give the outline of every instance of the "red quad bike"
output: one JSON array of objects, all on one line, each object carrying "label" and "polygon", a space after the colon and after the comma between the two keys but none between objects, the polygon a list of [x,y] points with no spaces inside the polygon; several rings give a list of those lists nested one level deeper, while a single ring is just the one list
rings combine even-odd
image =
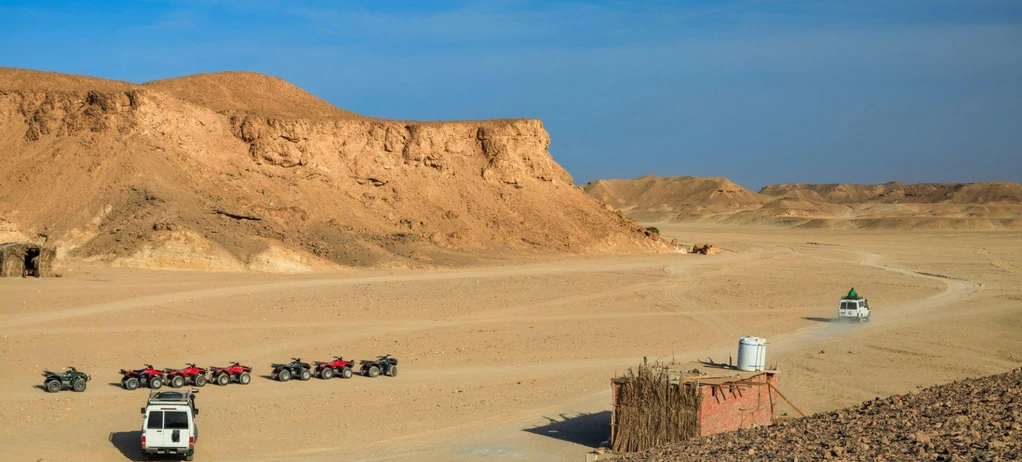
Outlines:
[{"label": "red quad bike", "polygon": [[237,362],[232,362],[230,366],[226,367],[220,367],[212,366],[209,368],[210,372],[210,381],[219,385],[224,386],[235,381],[243,385],[248,385],[251,381],[250,374],[252,370],[251,367],[241,365]]},{"label": "red quad bike", "polygon": [[151,364],[145,364],[143,369],[129,370],[121,369],[120,372],[123,376],[121,383],[122,387],[128,390],[134,390],[140,386],[146,386],[152,389],[158,389],[162,387],[164,380],[164,372],[156,369]]},{"label": "red quad bike", "polygon": [[194,363],[186,363],[186,369],[164,369],[165,381],[168,381],[172,387],[179,388],[187,384],[190,384],[199,387],[203,386],[207,383],[206,369],[197,367]]},{"label": "red quad bike", "polygon": [[351,378],[353,374],[352,369],[355,364],[354,360],[344,360],[343,357],[338,356],[334,356],[334,360],[329,362],[315,362],[316,368],[314,373],[322,379],[329,379],[337,375],[338,375],[346,379]]}]

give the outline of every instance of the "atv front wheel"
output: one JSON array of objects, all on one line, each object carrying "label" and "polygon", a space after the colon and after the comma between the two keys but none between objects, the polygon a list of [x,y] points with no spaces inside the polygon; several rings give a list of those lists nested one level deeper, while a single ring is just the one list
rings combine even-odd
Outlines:
[{"label": "atv front wheel", "polygon": [[246,372],[239,375],[238,380],[240,384],[245,385],[250,384],[251,380],[250,374]]},{"label": "atv front wheel", "polygon": [[185,383],[184,377],[179,375],[175,375],[177,376],[172,377],[170,383],[173,388],[181,388]]},{"label": "atv front wheel", "polygon": [[282,369],[278,374],[278,380],[282,382],[287,382],[291,377],[291,373],[290,371],[286,369]]},{"label": "atv front wheel", "polygon": [[78,379],[73,382],[72,383],[72,387],[73,391],[78,392],[84,392],[86,389],[86,381],[82,379]]},{"label": "atv front wheel", "polygon": [[351,378],[353,374],[352,369],[349,367],[343,367],[341,373],[341,377],[347,379]]},{"label": "atv front wheel", "polygon": [[158,377],[154,377],[149,380],[149,387],[152,389],[158,389],[162,387],[163,383],[163,382],[162,378]]},{"label": "atv front wheel", "polygon": [[134,377],[130,377],[125,379],[123,384],[125,389],[130,390],[136,390],[139,386],[139,380]]},{"label": "atv front wheel", "polygon": [[390,366],[392,367],[388,370],[386,375],[387,375],[391,377],[396,377],[397,373],[397,367],[396,365],[394,366]]},{"label": "atv front wheel", "polygon": [[51,380],[46,382],[44,386],[46,391],[50,393],[56,393],[60,391],[62,387],[61,381],[57,380]]},{"label": "atv front wheel", "polygon": [[324,367],[326,368],[322,368],[319,372],[319,375],[321,379],[328,380],[332,378],[333,376],[333,369],[329,367]]},{"label": "atv front wheel", "polygon": [[195,386],[200,387],[204,386],[207,382],[207,378],[203,375],[199,374],[201,375],[196,375],[193,380]]},{"label": "atv front wheel", "polygon": [[216,376],[215,381],[217,384],[221,386],[225,386],[229,384],[230,380],[229,374],[223,373]]},{"label": "atv front wheel", "polygon": [[375,366],[370,366],[368,370],[368,376],[372,378],[374,378],[378,376],[380,371],[378,367],[374,365]]},{"label": "atv front wheel", "polygon": [[307,369],[302,369],[301,373],[300,374],[300,378],[302,381],[306,381],[311,379],[311,372]]}]

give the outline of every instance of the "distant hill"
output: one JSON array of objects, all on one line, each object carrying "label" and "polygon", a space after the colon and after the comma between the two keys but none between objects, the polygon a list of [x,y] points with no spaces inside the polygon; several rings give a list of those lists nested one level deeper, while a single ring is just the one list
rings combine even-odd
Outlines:
[{"label": "distant hill", "polygon": [[1022,202],[1022,185],[1015,183],[996,182],[978,183],[935,183],[905,184],[898,181],[877,185],[845,184],[782,184],[765,186],[759,193],[771,196],[781,196],[793,193],[798,194],[812,193],[829,202],[846,204],[863,203],[912,203],[929,204],[944,203],[967,204],[1014,203]]},{"label": "distant hill", "polygon": [[632,180],[599,180],[588,183],[582,188],[590,195],[636,219],[646,221],[681,220],[759,208],[767,199],[724,178],[715,177],[703,178],[687,176],[679,177],[663,177],[648,175]]},{"label": "distant hill", "polygon": [[790,184],[768,185],[755,194],[724,178],[670,177],[645,176],[631,180],[598,180],[585,185],[587,193],[627,215],[642,222],[710,222],[740,225],[760,225],[815,228],[869,229],[992,229],[1022,227],[1022,185],[1013,183],[908,184],[895,182],[878,185],[829,184]]}]

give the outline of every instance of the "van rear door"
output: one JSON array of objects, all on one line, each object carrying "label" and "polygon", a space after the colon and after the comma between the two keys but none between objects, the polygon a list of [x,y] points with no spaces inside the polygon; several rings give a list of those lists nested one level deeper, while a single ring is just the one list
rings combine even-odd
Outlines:
[{"label": "van rear door", "polygon": [[143,430],[146,444],[147,447],[156,447],[154,448],[164,447],[164,433],[163,428],[164,412],[160,410],[150,409],[146,418],[145,426]]},{"label": "van rear door", "polygon": [[164,423],[163,427],[164,441],[164,447],[173,448],[188,448],[192,436],[190,421],[190,412],[185,408],[179,408],[179,410],[170,410],[164,411]]}]

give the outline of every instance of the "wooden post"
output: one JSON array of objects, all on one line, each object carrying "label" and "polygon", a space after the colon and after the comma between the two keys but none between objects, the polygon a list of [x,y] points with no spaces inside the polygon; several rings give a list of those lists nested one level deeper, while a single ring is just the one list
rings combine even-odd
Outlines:
[{"label": "wooden post", "polygon": [[777,389],[774,385],[767,382],[770,388],[777,392],[777,394],[787,402],[794,410],[800,414],[800,416],[805,417],[805,414],[801,411],[789,400]]}]

